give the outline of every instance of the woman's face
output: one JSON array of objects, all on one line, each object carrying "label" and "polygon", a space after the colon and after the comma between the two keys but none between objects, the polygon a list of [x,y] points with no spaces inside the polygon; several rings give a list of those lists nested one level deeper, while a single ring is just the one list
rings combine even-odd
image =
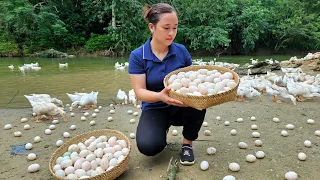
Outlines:
[{"label": "woman's face", "polygon": [[154,38],[157,42],[158,43],[162,45],[168,46],[172,43],[175,38],[177,33],[178,19],[177,14],[174,12],[170,13],[167,13],[160,15],[160,19],[156,25],[154,27],[150,22],[149,27],[150,30],[153,34],[153,40]]}]

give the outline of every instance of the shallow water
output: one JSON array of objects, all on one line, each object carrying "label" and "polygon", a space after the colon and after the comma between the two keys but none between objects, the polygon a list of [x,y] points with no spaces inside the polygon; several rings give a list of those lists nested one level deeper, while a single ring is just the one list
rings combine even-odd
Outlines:
[{"label": "shallow water", "polygon": [[[127,92],[132,89],[127,69],[123,71],[115,70],[114,65],[117,62],[125,62],[129,60],[126,56],[122,58],[80,58],[58,59],[36,58],[0,58],[0,108],[16,108],[31,107],[24,95],[35,93],[39,93],[49,94],[53,97],[60,99],[66,104],[71,103],[71,102],[66,93],[99,91],[98,100],[98,104],[107,104],[116,100],[116,95],[119,88]],[[250,62],[250,58],[262,60],[269,58],[280,60],[288,60],[291,56],[290,54],[285,56],[226,56],[217,58],[217,61],[230,62],[242,64]],[[27,63],[35,63],[38,62],[42,70],[36,71],[25,71],[25,73],[20,72],[18,66],[22,66]],[[68,63],[68,68],[59,69],[59,63]],[[11,64],[15,66],[13,72],[7,67]],[[206,61],[211,60],[215,57],[204,57],[202,58]],[[201,57],[192,57],[195,59]]]}]

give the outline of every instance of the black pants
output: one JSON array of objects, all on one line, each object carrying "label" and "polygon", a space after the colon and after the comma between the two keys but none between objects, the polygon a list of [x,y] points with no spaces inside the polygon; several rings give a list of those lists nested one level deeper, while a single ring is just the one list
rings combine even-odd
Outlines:
[{"label": "black pants", "polygon": [[183,131],[182,133],[185,139],[192,141],[197,139],[199,131],[202,125],[205,116],[206,110],[199,110],[189,107],[182,107],[171,106],[161,109],[155,109],[142,111],[137,129],[136,136],[137,147],[142,154],[149,156],[153,156],[157,154],[163,150],[167,144],[166,140],[167,130],[171,125],[176,126],[183,126]]}]

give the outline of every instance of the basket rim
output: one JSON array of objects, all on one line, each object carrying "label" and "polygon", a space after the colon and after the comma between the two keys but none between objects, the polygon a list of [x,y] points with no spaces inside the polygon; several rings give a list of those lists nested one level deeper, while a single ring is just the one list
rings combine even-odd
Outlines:
[{"label": "basket rim", "polygon": [[[61,150],[65,148],[70,146],[72,144],[83,142],[83,139],[88,139],[95,133],[102,133],[100,136],[104,133],[119,134],[117,135],[123,136],[123,137],[127,144],[127,148],[129,149],[127,156],[125,156],[125,159],[121,161],[118,165],[114,166],[111,170],[93,177],[88,178],[84,178],[82,179],[89,180],[93,178],[99,178],[99,176],[101,176],[105,174],[115,170],[121,166],[124,162],[129,160],[129,156],[131,151],[131,145],[129,140],[127,136],[125,135],[120,131],[113,129],[97,129],[95,130],[94,130],[79,134],[73,137],[67,141],[63,143],[60,147],[57,148],[51,156],[49,162],[49,168],[51,175],[52,175],[57,179],[65,179],[60,177],[59,177],[54,173],[52,164],[54,164],[57,157],[62,155],[64,153],[59,153]],[[75,141],[82,136],[82,140],[78,141],[80,142],[75,142]]]},{"label": "basket rim", "polygon": [[222,93],[210,95],[204,95],[200,96],[185,94],[179,93],[172,89],[171,88],[170,93],[172,93],[178,96],[184,97],[187,98],[199,98],[218,97],[226,95],[231,92],[238,88],[240,82],[240,78],[238,74],[235,72],[231,70],[220,66],[206,65],[192,65],[190,66],[189,66],[177,69],[178,70],[173,71],[166,75],[163,81],[164,86],[167,87],[168,87],[167,81],[170,76],[174,74],[176,74],[180,72],[184,72],[189,70],[192,69],[198,69],[196,70],[203,69],[217,70],[220,71],[217,69],[223,70],[229,72],[233,74],[236,85],[235,87],[229,90]]}]

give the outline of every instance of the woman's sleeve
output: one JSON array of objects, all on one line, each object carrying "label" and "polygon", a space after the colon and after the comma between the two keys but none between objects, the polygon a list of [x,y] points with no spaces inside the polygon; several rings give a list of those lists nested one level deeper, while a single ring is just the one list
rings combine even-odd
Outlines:
[{"label": "woman's sleeve", "polygon": [[132,53],[130,55],[129,62],[128,73],[131,74],[145,74],[144,66],[143,64],[143,60],[138,58]]}]

